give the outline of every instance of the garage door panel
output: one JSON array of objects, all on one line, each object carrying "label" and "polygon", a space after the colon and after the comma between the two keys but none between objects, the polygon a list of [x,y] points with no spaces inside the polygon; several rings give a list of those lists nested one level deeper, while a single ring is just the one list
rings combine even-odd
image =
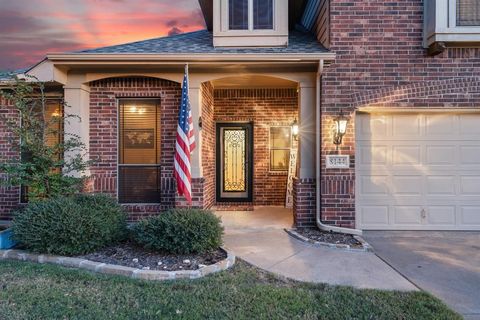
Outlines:
[{"label": "garage door panel", "polygon": [[393,223],[400,225],[422,225],[422,220],[421,216],[422,206],[420,205],[415,206],[414,204],[410,206],[395,206],[393,209]]},{"label": "garage door panel", "polygon": [[454,176],[437,176],[434,175],[426,177],[426,195],[456,195],[455,187],[455,183],[456,177]]},{"label": "garage door panel", "polygon": [[359,151],[359,157],[357,160],[359,161],[359,165],[364,166],[370,168],[374,165],[386,165],[388,160],[388,147],[385,145],[375,146],[369,145],[367,146],[363,146]]},{"label": "garage door panel", "polygon": [[365,206],[361,208],[362,212],[361,217],[362,217],[361,224],[366,225],[387,226],[389,222],[389,211],[388,206],[383,206]]},{"label": "garage door panel", "polygon": [[456,147],[452,145],[448,145],[430,146],[425,146],[426,152],[426,165],[455,165],[456,157],[455,158],[456,151]]},{"label": "garage door panel", "polygon": [[479,119],[478,115],[472,114],[461,114],[463,115],[459,115],[459,122],[460,134],[464,136],[472,135],[476,135],[480,134],[480,130]]},{"label": "garage door panel", "polygon": [[421,146],[407,146],[399,145],[397,146],[393,146],[392,150],[393,152],[393,165],[409,165],[407,166],[416,165],[421,165]]},{"label": "garage door panel", "polygon": [[460,211],[460,222],[462,226],[473,226],[480,227],[480,205],[476,206],[471,205],[473,206],[461,206]]},{"label": "garage door panel", "polygon": [[413,114],[409,114],[407,115],[398,115],[392,118],[392,132],[393,136],[400,137],[410,137],[419,136],[421,133],[421,116]]},{"label": "garage door panel", "polygon": [[388,122],[389,120],[387,116],[381,115],[369,115],[363,117],[359,119],[360,122],[356,124],[360,129],[358,132],[358,140],[364,140],[369,141],[372,136],[388,136],[388,127],[389,129]]},{"label": "garage door panel", "polygon": [[[480,118],[479,114],[426,113],[424,114],[391,114],[370,116],[360,115],[356,130],[362,132],[361,139],[356,141],[356,191],[357,223],[362,229],[435,230],[480,230]],[[364,129],[364,124],[370,128]]]},{"label": "garage door panel", "polygon": [[456,206],[451,206],[445,205],[447,206],[426,206],[427,223],[431,225],[444,226],[455,226],[456,222]]},{"label": "garage door panel", "polygon": [[398,175],[400,176],[392,176],[392,183],[391,187],[392,189],[392,193],[399,195],[421,196],[422,192],[422,176],[418,175],[414,176]]},{"label": "garage door panel", "polygon": [[469,146],[462,145],[459,149],[459,159],[460,165],[480,165],[480,146]]},{"label": "garage door panel", "polygon": [[480,176],[461,176],[460,179],[460,183],[461,193],[465,195],[480,195]]},{"label": "garage door panel", "polygon": [[448,137],[458,130],[456,124],[457,123],[457,118],[448,114],[426,114],[425,117],[425,136],[428,138],[435,138],[446,136]]},{"label": "garage door panel", "polygon": [[360,182],[360,194],[369,195],[386,195],[389,193],[388,186],[388,176],[369,175],[367,176],[359,176]]}]

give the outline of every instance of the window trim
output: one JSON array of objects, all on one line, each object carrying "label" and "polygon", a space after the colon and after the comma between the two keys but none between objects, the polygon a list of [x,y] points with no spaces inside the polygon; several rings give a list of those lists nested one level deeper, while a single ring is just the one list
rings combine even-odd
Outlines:
[{"label": "window trim", "polygon": [[[292,130],[290,125],[273,125],[269,126],[268,144],[269,150],[268,154],[269,160],[268,158],[269,169],[269,173],[274,174],[276,174],[287,173],[289,169],[289,164],[287,164],[287,168],[283,170],[273,169],[272,170],[271,160],[272,150],[288,150],[289,152],[289,156],[292,151],[293,143]],[[282,148],[273,148],[271,142],[272,138],[271,140],[272,130],[274,128],[288,128],[288,129],[290,133],[290,137],[289,141],[290,147]]]},{"label": "window trim", "polygon": [[477,46],[480,41],[480,26],[457,26],[456,17],[456,12],[457,0],[446,0],[442,1],[430,0],[424,0],[423,45],[424,48],[428,48],[432,45],[439,42],[444,42],[448,44],[455,44],[459,43],[463,46]]},{"label": "window trim", "polygon": [[[120,164],[120,114],[121,102],[126,101],[157,101],[158,103],[157,108],[162,106],[162,101],[161,97],[116,97],[117,123],[116,129],[117,141],[116,164],[116,198],[118,203],[123,206],[146,206],[153,205],[153,206],[162,204],[161,193],[161,189],[159,196],[159,202],[134,202],[120,202],[120,194],[119,190],[120,184],[120,174],[119,174],[121,166],[128,166],[133,167],[137,166],[150,167],[156,167],[160,168],[160,173],[162,168],[161,163],[151,164]],[[160,136],[160,145],[159,147],[161,150],[162,136]]]}]

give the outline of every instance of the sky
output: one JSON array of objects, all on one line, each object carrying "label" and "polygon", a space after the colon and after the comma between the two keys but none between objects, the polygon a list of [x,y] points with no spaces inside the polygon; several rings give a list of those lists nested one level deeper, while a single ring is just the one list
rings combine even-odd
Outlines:
[{"label": "sky", "polygon": [[13,70],[31,66],[44,58],[47,53],[58,53],[125,43],[196,30],[203,29],[204,25],[203,17],[197,0],[0,0],[0,71]]}]

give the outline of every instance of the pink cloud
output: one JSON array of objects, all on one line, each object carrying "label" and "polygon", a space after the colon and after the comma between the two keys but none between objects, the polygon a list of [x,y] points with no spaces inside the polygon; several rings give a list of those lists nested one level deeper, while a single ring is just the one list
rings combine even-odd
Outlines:
[{"label": "pink cloud", "polygon": [[173,3],[169,0],[86,0],[82,1],[60,0],[36,0],[36,6],[29,5],[30,0],[18,0],[14,1],[0,0],[1,9],[0,14],[0,70],[10,70],[31,65],[41,60],[47,53],[71,51],[118,44],[197,30],[204,28],[203,18],[197,0],[177,0]]}]

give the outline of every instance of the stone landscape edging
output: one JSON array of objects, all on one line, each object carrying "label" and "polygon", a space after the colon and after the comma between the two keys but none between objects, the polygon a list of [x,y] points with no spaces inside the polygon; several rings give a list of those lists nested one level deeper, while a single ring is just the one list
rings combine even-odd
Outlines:
[{"label": "stone landscape edging", "polygon": [[54,264],[72,268],[82,269],[98,273],[113,275],[120,275],[135,279],[150,280],[156,280],[195,279],[203,277],[210,274],[226,270],[234,265],[236,257],[229,249],[222,248],[227,254],[227,258],[211,265],[203,266],[196,270],[182,270],[174,271],[152,270],[146,270],[118,265],[102,263],[80,258],[60,256],[32,253],[27,251],[11,249],[7,250],[0,250],[0,260],[13,260],[26,261],[44,264]]},{"label": "stone landscape edging", "polygon": [[296,239],[316,246],[322,246],[331,248],[347,250],[347,251],[366,252],[374,252],[373,247],[369,244],[361,237],[357,235],[353,235],[353,238],[362,244],[362,248],[355,247],[345,244],[336,244],[324,242],[316,241],[308,238],[302,235],[295,230],[297,229],[289,229],[285,228],[284,230],[291,236]]}]

